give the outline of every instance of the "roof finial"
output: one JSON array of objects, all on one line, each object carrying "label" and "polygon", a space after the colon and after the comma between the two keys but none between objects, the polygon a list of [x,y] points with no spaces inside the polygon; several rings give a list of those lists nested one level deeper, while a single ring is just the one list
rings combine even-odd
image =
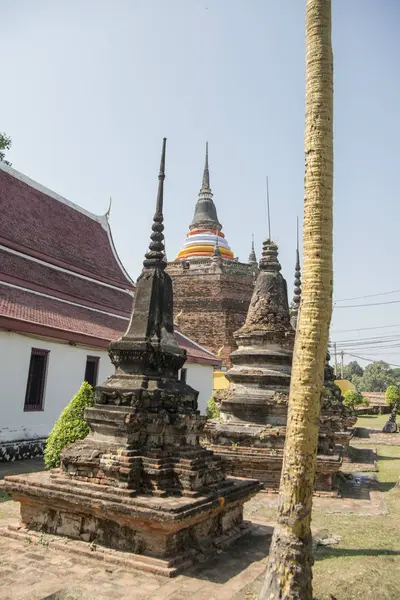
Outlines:
[{"label": "roof finial", "polygon": [[109,219],[111,210],[112,203],[112,199],[110,195],[109,204],[109,206],[105,214],[105,216],[108,220]]},{"label": "roof finial", "polygon": [[297,234],[296,257],[295,271],[294,284],[294,293],[292,302],[290,310],[290,315],[292,327],[296,330],[297,326],[297,322],[298,314],[300,306],[301,298],[301,272],[299,250],[299,229],[298,216],[297,218]]},{"label": "roof finial", "polygon": [[208,161],[208,142],[207,140],[206,145],[205,164],[204,168],[202,184],[202,190],[210,190],[209,166]]},{"label": "roof finial", "polygon": [[249,265],[254,266],[258,266],[257,258],[256,256],[254,244],[254,234],[252,234],[252,242],[251,251],[249,255],[248,262]]},{"label": "roof finial", "polygon": [[267,203],[267,207],[268,227],[268,239],[271,240],[271,229],[270,210],[269,191],[269,180],[267,175],[266,177],[266,187]]},{"label": "roof finial", "polygon": [[159,175],[158,177],[159,181],[155,215],[154,215],[152,228],[151,241],[149,246],[149,250],[146,254],[143,264],[145,268],[151,268],[151,267],[164,269],[166,265],[165,261],[164,261],[165,249],[163,241],[164,237],[163,232],[164,228],[163,221],[163,193],[165,174],[165,164],[166,142],[166,137],[163,141]]}]

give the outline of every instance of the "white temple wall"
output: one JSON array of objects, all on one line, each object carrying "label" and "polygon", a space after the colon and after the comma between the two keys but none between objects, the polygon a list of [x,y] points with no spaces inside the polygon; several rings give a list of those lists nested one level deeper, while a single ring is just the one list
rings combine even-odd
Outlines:
[{"label": "white temple wall", "polygon": [[199,391],[198,404],[198,408],[201,414],[205,416],[207,403],[213,392],[213,367],[206,364],[187,363],[185,366],[188,368],[187,375],[187,382],[190,386]]},{"label": "white temple wall", "polygon": [[[115,371],[106,351],[88,347],[75,346],[40,337],[0,331],[0,373],[2,384],[2,392],[0,396],[0,461],[31,457],[32,453],[25,444],[23,452],[16,444],[14,449],[7,444],[18,441],[43,439],[47,437],[63,409],[78,391],[84,378],[87,355],[100,357],[97,382],[101,383]],[[30,359],[32,348],[44,349],[49,351],[47,371],[44,393],[43,409],[39,411],[25,412],[24,407]],[[213,366],[186,362],[187,374],[187,383],[199,391],[199,410],[205,415],[207,402],[212,393],[213,383]],[[35,451],[34,455],[39,455],[40,451]],[[3,449],[6,442],[7,451]]]},{"label": "white temple wall", "polygon": [[[93,348],[87,348],[71,346],[67,343],[58,342],[53,340],[14,333],[0,332],[0,372],[3,385],[0,400],[0,442],[41,438],[47,437],[60,413],[80,388],[85,375],[86,359],[87,355],[99,357],[98,376],[98,382],[104,381],[114,370],[106,351]],[[24,406],[31,352],[32,348],[44,349],[49,351],[47,371],[44,393],[43,409],[39,411],[25,412]]]}]

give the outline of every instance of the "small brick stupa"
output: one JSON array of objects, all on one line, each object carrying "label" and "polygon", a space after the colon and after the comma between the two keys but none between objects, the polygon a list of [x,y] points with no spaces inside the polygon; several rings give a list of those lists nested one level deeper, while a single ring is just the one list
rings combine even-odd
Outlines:
[{"label": "small brick stupa", "polygon": [[[287,410],[294,339],[295,333],[290,321],[286,280],[282,277],[277,246],[269,239],[264,243],[259,273],[245,324],[235,335],[238,348],[231,356],[233,366],[226,375],[230,383],[229,389],[221,391],[221,406],[220,419],[209,421],[206,430],[209,448],[226,461],[228,472],[234,475],[258,478],[266,488],[276,490],[279,486],[286,432]],[[323,492],[331,492],[333,484],[333,475],[340,469],[341,459],[335,445],[334,432],[327,419],[320,433],[317,461],[316,490]]]},{"label": "small brick stupa", "polygon": [[116,371],[104,384],[95,388],[95,405],[85,411],[85,419],[91,430],[85,439],[74,443],[63,452],[61,468],[49,472],[7,477],[2,487],[21,503],[21,527],[13,533],[24,537],[30,531],[42,532],[90,542],[107,553],[111,547],[114,558],[122,550],[121,560],[128,561],[135,567],[171,576],[193,563],[199,555],[234,540],[246,530],[243,520],[243,505],[259,488],[259,482],[250,479],[225,478],[221,459],[198,443],[206,422],[197,409],[197,392],[177,377],[186,359],[186,351],[179,347],[174,337],[172,281],[165,270],[163,234],[163,191],[165,152],[164,139],[156,211],[152,228],[151,241],[137,285],[131,318],[127,331],[118,341],[110,343],[109,352]]}]

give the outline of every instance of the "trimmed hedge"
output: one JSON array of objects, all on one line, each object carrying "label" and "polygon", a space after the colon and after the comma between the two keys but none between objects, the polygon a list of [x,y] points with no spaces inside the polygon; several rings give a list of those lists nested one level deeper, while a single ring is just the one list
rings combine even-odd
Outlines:
[{"label": "trimmed hedge", "polygon": [[220,410],[216,402],[215,401],[214,397],[211,397],[208,402],[207,404],[206,411],[207,417],[210,419],[216,419],[220,417]]},{"label": "trimmed hedge", "polygon": [[46,468],[51,469],[59,466],[61,461],[61,454],[64,448],[78,440],[85,438],[89,432],[89,427],[83,419],[84,409],[93,405],[94,401],[92,386],[84,381],[78,392],[62,412],[55,424],[46,442],[44,453],[44,460]]}]

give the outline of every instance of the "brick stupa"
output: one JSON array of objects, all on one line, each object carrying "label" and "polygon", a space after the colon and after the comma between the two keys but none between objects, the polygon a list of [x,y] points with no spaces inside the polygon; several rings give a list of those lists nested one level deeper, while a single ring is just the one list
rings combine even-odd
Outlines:
[{"label": "brick stupa", "polygon": [[233,333],[244,324],[258,270],[253,247],[248,263],[243,263],[236,259],[224,233],[217,214],[217,210],[210,185],[210,176],[207,144],[205,162],[201,187],[195,207],[194,214],[182,248],[174,261],[168,263],[167,270],[173,281],[175,313],[175,318],[181,332],[208,350],[220,356],[224,366],[230,366],[230,353],[237,348]]},{"label": "brick stupa", "polygon": [[[277,246],[269,239],[264,243],[259,273],[244,326],[234,334],[239,349],[231,354],[232,367],[226,375],[230,383],[229,387],[221,392],[220,418],[208,422],[206,430],[208,446],[226,462],[228,472],[234,475],[258,478],[266,489],[278,490],[279,486],[286,432],[287,411],[295,330],[293,318],[298,315],[293,313],[291,325],[286,282],[281,273]],[[341,457],[337,447],[332,419],[323,415],[321,419],[316,477],[316,491],[331,493],[333,486],[333,477],[341,465]],[[300,294],[298,281],[296,293],[298,302]]]},{"label": "brick stupa", "polygon": [[113,554],[114,558],[122,551],[121,560],[136,567],[171,576],[193,563],[203,553],[232,541],[247,530],[243,520],[243,505],[259,488],[258,481],[236,478],[225,478],[220,458],[198,444],[206,422],[197,409],[197,392],[177,377],[186,359],[186,351],[179,347],[174,337],[172,281],[165,270],[163,234],[163,191],[165,152],[164,139],[156,211],[152,228],[151,241],[137,285],[131,319],[126,333],[109,347],[110,357],[116,368],[115,373],[102,385],[95,388],[95,405],[85,411],[85,419],[91,429],[88,436],[65,449],[62,456],[61,468],[48,472],[6,477],[2,487],[21,504],[21,526],[8,534],[23,537],[36,531],[74,539]]}]

